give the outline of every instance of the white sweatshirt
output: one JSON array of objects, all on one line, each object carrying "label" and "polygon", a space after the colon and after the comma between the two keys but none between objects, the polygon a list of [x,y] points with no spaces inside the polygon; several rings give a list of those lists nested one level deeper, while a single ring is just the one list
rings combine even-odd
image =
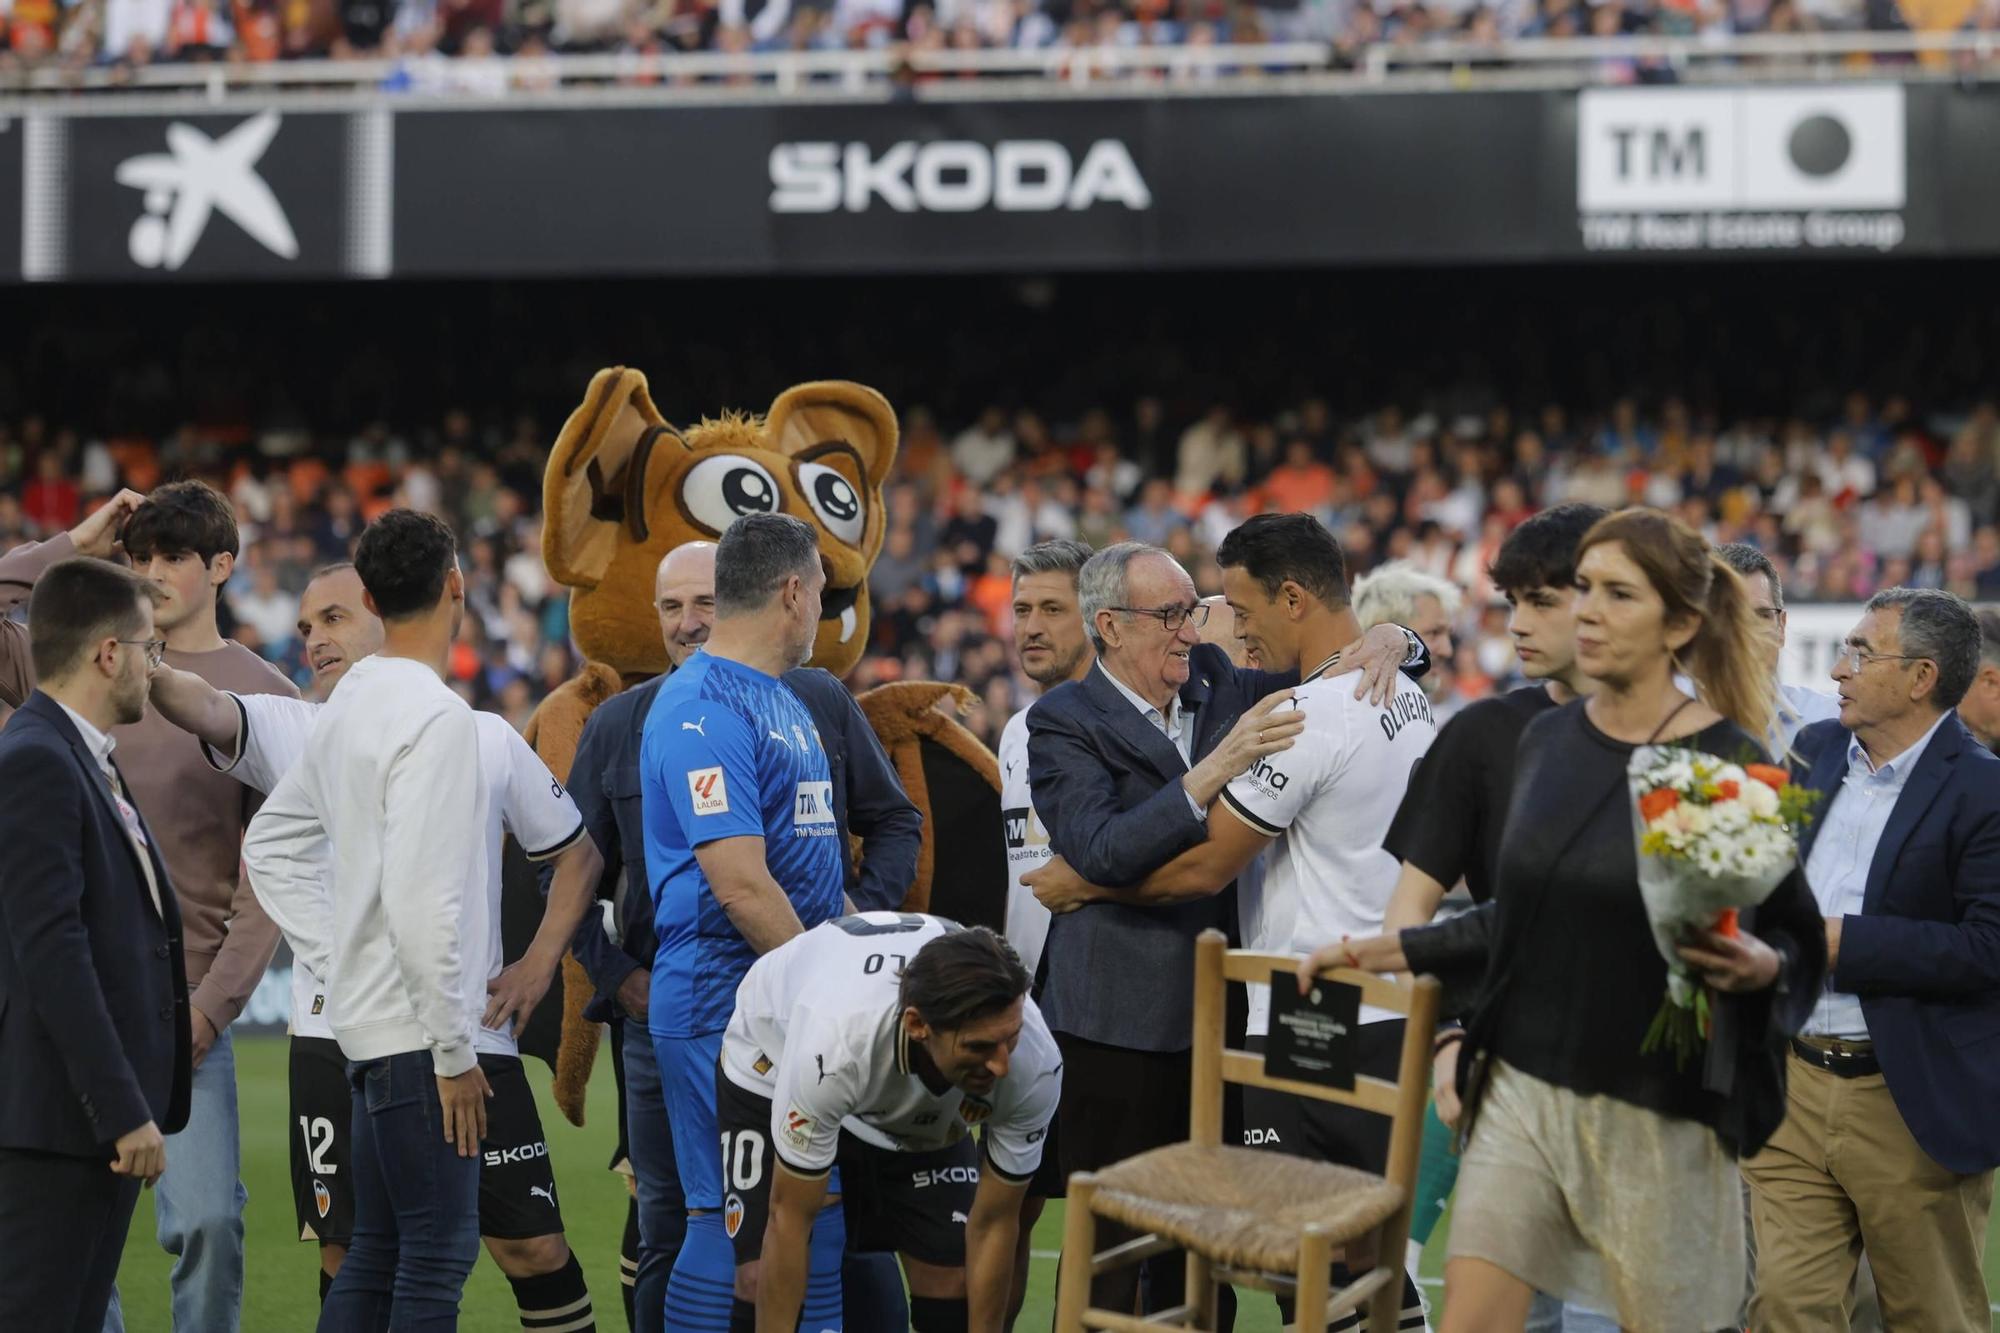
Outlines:
[{"label": "white sweatshirt", "polygon": [[[302,962],[327,981],[327,1014],[345,1056],[358,1061],[429,1049],[439,1076],[457,1076],[474,1065],[477,1013],[465,1009],[462,910],[468,895],[483,893],[487,878],[486,784],[480,780],[478,733],[473,713],[428,666],[409,659],[374,656],[355,663],[323,709],[304,753],[270,794],[246,834],[243,856],[258,898]],[[329,859],[333,868],[330,886],[322,881]]]}]

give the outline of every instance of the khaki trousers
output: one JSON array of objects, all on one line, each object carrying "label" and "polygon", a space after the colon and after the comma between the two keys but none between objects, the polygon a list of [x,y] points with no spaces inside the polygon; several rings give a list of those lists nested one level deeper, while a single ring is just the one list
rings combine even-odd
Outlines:
[{"label": "khaki trousers", "polygon": [[1788,1115],[1768,1146],[1741,1168],[1752,1189],[1752,1217],[1758,1254],[1756,1293],[1750,1305],[1750,1328],[1757,1333],[1848,1333],[1848,1300],[1864,1245],[1875,1276],[1884,1328],[1915,1333],[1988,1333],[1992,1323],[1982,1267],[1994,1174],[1956,1175],[1937,1165],[1912,1138],[1880,1073],[1848,1080],[1791,1056],[1788,1060]]}]

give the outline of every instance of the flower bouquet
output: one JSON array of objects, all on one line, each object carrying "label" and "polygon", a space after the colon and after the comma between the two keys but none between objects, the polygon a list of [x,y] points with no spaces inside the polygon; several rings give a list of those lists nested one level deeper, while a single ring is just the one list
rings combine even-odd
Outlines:
[{"label": "flower bouquet", "polygon": [[1653,935],[1668,970],[1667,992],[1641,1044],[1641,1053],[1670,1049],[1681,1068],[1709,1037],[1708,997],[1676,950],[1690,932],[1705,930],[1734,936],[1738,910],[1760,905],[1796,865],[1798,833],[1809,817],[1810,792],[1794,784],[1784,769],[1761,763],[1737,764],[1686,747],[1641,746],[1627,766],[1638,851],[1638,878]]}]

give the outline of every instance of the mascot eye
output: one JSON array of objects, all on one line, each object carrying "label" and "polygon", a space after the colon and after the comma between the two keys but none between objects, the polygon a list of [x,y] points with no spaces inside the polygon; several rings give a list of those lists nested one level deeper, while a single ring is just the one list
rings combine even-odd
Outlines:
[{"label": "mascot eye", "polygon": [[838,471],[823,464],[805,463],[799,467],[798,476],[800,487],[816,515],[835,537],[850,545],[859,545],[865,526],[862,500],[852,483]]},{"label": "mascot eye", "polygon": [[777,512],[782,506],[777,482],[764,467],[740,456],[719,456],[699,461],[684,478],[681,489],[681,502],[688,515],[698,524],[719,534],[737,518],[750,514]]}]

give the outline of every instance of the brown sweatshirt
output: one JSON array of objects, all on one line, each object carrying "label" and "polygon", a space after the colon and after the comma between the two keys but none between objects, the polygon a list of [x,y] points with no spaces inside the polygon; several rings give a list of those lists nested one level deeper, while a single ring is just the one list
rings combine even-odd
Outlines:
[{"label": "brown sweatshirt", "polygon": [[[221,1032],[238,1016],[263,975],[277,944],[278,930],[257,903],[248,878],[241,873],[241,838],[262,797],[206,763],[195,737],[174,727],[149,706],[142,721],[113,729],[116,760],[157,841],[172,880],[182,917],[188,982],[193,990],[192,1003]],[[230,640],[218,651],[194,654],[168,651],[167,664],[197,675],[223,691],[299,696],[289,681],[250,650]],[[76,553],[67,535],[0,555],[0,618],[27,599],[44,569]],[[0,621],[0,700],[17,707],[35,686],[27,631],[11,621]]]}]

